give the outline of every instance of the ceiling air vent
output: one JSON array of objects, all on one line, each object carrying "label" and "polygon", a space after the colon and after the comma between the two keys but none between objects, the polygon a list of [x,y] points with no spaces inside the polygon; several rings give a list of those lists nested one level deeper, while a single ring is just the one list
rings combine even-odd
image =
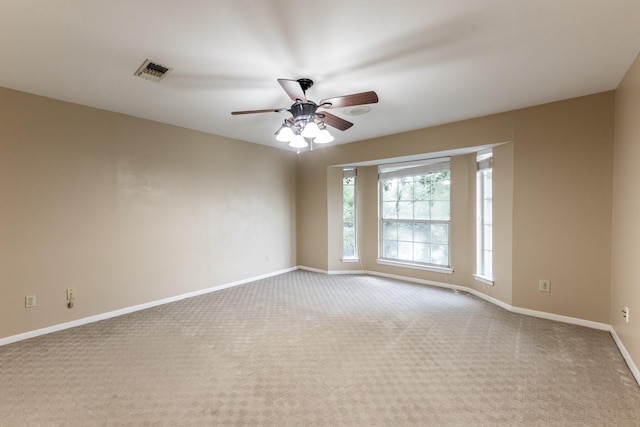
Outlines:
[{"label": "ceiling air vent", "polygon": [[168,73],[172,70],[172,69],[151,61],[147,59],[143,63],[134,74],[134,75],[151,81],[158,82]]}]

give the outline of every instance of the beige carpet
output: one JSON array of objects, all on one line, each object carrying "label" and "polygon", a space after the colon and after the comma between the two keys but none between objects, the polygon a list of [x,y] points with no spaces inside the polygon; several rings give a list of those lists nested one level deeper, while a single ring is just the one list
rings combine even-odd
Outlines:
[{"label": "beige carpet", "polygon": [[148,426],[231,426],[236,425],[259,426],[494,426],[501,425],[548,426],[640,426],[640,389],[617,349],[609,333],[510,313],[468,294],[369,276],[330,276],[298,271],[128,315],[0,347],[0,426]]}]

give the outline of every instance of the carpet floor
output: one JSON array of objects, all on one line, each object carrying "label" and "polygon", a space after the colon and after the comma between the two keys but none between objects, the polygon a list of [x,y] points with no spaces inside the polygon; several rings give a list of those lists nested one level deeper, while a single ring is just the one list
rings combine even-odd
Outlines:
[{"label": "carpet floor", "polygon": [[365,275],[330,276],[303,271],[294,272],[0,347],[0,426],[448,426],[640,426],[640,389],[608,332],[515,314],[465,293]]}]

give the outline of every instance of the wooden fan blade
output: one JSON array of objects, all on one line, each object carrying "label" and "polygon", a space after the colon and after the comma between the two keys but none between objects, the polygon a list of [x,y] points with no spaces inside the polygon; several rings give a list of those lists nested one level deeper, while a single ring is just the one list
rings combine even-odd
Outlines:
[{"label": "wooden fan blade", "polygon": [[293,101],[301,100],[303,102],[307,102],[306,95],[305,97],[305,92],[302,87],[299,81],[295,80],[285,79],[278,79],[279,83],[288,95]]},{"label": "wooden fan blade", "polygon": [[343,96],[325,99],[320,102],[319,105],[324,108],[329,109],[334,108],[338,108],[361,105],[366,104],[372,104],[378,102],[378,97],[375,91],[371,91],[366,92]]},{"label": "wooden fan blade", "polygon": [[339,130],[344,131],[350,128],[354,124],[330,113],[323,111],[315,114],[316,118],[321,121],[328,125],[333,127]]},{"label": "wooden fan blade", "polygon": [[231,112],[232,115],[237,115],[252,114],[256,113],[277,112],[287,111],[289,109],[285,108],[275,108],[273,109],[252,110],[243,111],[239,111]]}]

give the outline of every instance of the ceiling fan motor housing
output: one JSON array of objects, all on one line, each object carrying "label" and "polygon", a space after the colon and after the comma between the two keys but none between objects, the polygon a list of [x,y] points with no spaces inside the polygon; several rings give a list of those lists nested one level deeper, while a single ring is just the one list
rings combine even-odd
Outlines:
[{"label": "ceiling fan motor housing", "polygon": [[307,102],[297,102],[293,104],[289,110],[295,119],[302,118],[309,119],[313,118],[318,107],[315,103],[309,101]]}]

